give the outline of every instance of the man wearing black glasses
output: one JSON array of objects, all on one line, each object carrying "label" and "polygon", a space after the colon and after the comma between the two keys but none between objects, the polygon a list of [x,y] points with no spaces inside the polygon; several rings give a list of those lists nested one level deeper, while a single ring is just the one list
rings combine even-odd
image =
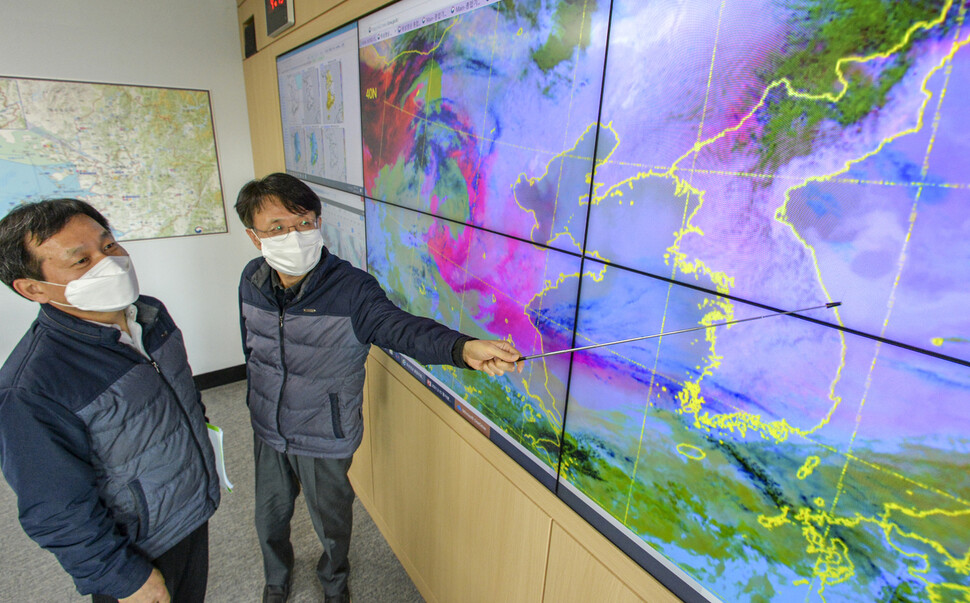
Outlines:
[{"label": "man wearing black glasses", "polygon": [[523,367],[515,362],[521,355],[508,342],[475,340],[432,320],[412,315],[394,306],[373,277],[331,254],[324,246],[320,229],[320,199],[308,186],[294,176],[278,173],[247,183],[239,193],[235,208],[250,238],[263,255],[246,265],[239,286],[241,330],[248,375],[248,401],[254,433],[254,454],[256,470],[255,520],[264,562],[265,587],[262,601],[283,602],[287,599],[294,556],[289,534],[295,499],[302,487],[313,524],[324,549],[316,568],[328,602],[348,602],[349,551],[354,493],[346,473],[363,435],[362,409],[365,362],[371,343],[407,354],[424,364],[445,364],[482,371],[495,377]]}]

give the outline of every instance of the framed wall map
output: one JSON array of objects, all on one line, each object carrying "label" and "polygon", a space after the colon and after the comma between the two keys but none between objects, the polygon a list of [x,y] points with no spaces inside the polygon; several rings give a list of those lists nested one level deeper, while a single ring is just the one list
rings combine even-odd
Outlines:
[{"label": "framed wall map", "polygon": [[76,197],[90,202],[110,220],[119,241],[228,232],[208,91],[52,80],[0,77],[0,216],[19,204],[54,197]]}]

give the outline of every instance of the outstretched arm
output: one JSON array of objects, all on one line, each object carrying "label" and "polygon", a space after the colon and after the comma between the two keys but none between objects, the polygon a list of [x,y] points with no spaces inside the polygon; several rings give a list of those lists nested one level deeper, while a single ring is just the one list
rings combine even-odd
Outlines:
[{"label": "outstretched arm", "polygon": [[452,364],[461,368],[480,370],[492,376],[499,376],[514,370],[522,371],[522,366],[516,362],[521,355],[511,344],[502,340],[474,340],[431,319],[416,316],[399,308],[388,299],[385,293],[373,276],[361,273],[354,292],[350,297],[354,330],[360,342],[371,343],[407,354],[423,364]]}]

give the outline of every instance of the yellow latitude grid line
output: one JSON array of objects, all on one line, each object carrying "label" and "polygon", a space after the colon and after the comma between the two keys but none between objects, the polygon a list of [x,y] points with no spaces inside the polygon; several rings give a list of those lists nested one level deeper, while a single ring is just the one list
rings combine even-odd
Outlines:
[{"label": "yellow latitude grid line", "polygon": [[[561,158],[593,163],[601,167],[615,166],[633,167],[657,174],[670,173],[674,170],[688,174],[717,175],[735,178],[745,178],[765,180],[804,182],[806,178],[790,175],[697,168],[686,168],[674,165],[652,165],[634,162],[595,158],[587,155],[543,149],[496,139],[466,131],[416,114],[384,99],[383,104],[388,108],[423,122],[429,126],[444,129],[473,140],[555,158]],[[873,180],[833,176],[817,180],[818,182],[839,184],[870,185],[889,187],[936,188],[962,190],[970,190],[970,182],[898,182],[890,180]],[[594,198],[593,205],[605,199],[606,195]],[[608,127],[598,123],[591,123],[587,130],[595,126]],[[618,188],[618,184],[610,188]]]},{"label": "yellow latitude grid line", "polygon": [[[497,35],[499,20],[499,15],[495,12],[494,24],[492,32],[492,38],[490,46],[491,55],[489,61],[489,69],[487,78],[482,126],[483,133],[487,125],[488,112],[487,109],[491,96],[492,70],[494,60],[497,41]],[[464,311],[466,300],[467,288],[461,292],[459,315],[459,323],[458,330],[460,330],[465,317]],[[466,260],[465,265],[460,267],[461,271],[468,275],[468,268],[471,258],[473,240],[470,236],[468,242],[468,247],[465,251],[465,256]],[[479,151],[479,161],[475,173],[477,174],[480,172],[484,154]],[[441,254],[443,258],[446,255]]]},{"label": "yellow latitude grid line", "polygon": [[[579,70],[579,61],[574,61],[573,75],[571,83],[567,113],[566,118],[566,122],[563,128],[563,139],[561,147],[568,148],[568,135],[571,123],[572,111],[576,94],[577,80],[577,74]],[[550,236],[553,236],[555,228],[563,176],[565,169],[565,161],[560,161],[555,193],[553,211],[551,219],[551,229]],[[588,16],[588,0],[584,0],[583,5],[582,16],[579,25],[579,41],[576,46],[581,46],[583,33]],[[589,132],[590,127],[587,127],[582,138]],[[580,144],[577,139],[576,145]]]},{"label": "yellow latitude grid line", "polygon": [[[889,180],[874,180],[855,178],[826,177],[817,181],[827,183],[862,185],[872,185],[890,187],[910,187],[958,189],[970,189],[970,182],[964,183],[948,183],[917,181],[913,182],[897,182]],[[677,172],[728,176],[735,178],[746,178],[764,180],[804,182],[805,178],[791,175],[779,175],[773,174],[697,168],[686,168],[676,167]],[[629,162],[613,161],[606,163],[633,167],[661,173],[668,173],[674,166],[651,166]]]},{"label": "yellow latitude grid line", "polygon": [[[623,520],[625,526],[628,521],[630,508],[633,503],[633,496],[636,483],[640,460],[644,452],[644,441],[648,414],[651,406],[657,368],[660,362],[663,337],[658,339],[654,361],[650,376],[647,399],[643,414],[636,456],[627,491],[627,497]],[[695,149],[700,142],[707,113],[711,86],[716,62],[717,50],[725,4],[723,0],[718,10],[718,17],[705,90],[705,94],[701,117],[698,125]],[[663,333],[666,327],[671,295],[674,287],[674,283],[668,283],[660,329]],[[685,197],[681,226],[681,232],[689,221],[690,193],[691,187]],[[677,262],[672,262],[670,277],[673,281],[679,267]],[[698,151],[694,155],[691,168],[695,168]]]},{"label": "yellow latitude grid line", "polygon": [[[568,136],[576,92],[579,61],[574,64],[565,125],[563,129],[563,149],[568,146]],[[549,394],[554,414],[551,421],[560,432],[564,431],[564,418],[557,410],[555,406],[555,398],[550,389],[550,374],[547,364],[543,361],[542,368],[544,375],[544,389]],[[561,161],[559,167],[553,211],[551,219],[550,237],[556,237],[555,228],[565,162]],[[579,31],[579,41],[577,46],[581,46],[585,23],[589,17],[588,8],[588,0],[584,0],[581,19],[578,25]],[[539,292],[530,300],[530,304],[538,300],[539,310],[541,311],[546,291],[554,287],[558,287],[562,280],[561,276],[555,283]],[[561,450],[564,433],[560,433],[558,442],[560,469],[564,466]],[[550,255],[547,251],[544,255],[544,262],[543,277],[548,273],[548,264]],[[536,327],[537,340],[543,348],[543,343],[537,327]],[[544,413],[549,413],[544,404],[540,402],[540,407]],[[568,377],[563,382],[564,388],[568,388]],[[563,404],[565,405],[565,394],[568,389],[564,389],[563,396]],[[578,283],[582,282],[581,274],[577,274]],[[580,260],[580,271],[582,266],[583,260]],[[516,204],[522,207],[516,198]],[[575,334],[575,326],[571,331]]]},{"label": "yellow latitude grid line", "polygon": [[[555,397],[550,388],[550,373],[543,362],[544,382],[543,386],[552,403],[552,409],[547,408],[544,400],[539,396],[532,393],[528,384],[534,377],[534,372],[530,364],[528,378],[525,382],[527,395],[531,398],[538,401],[541,411],[550,421],[556,429],[561,429],[562,419],[554,405]],[[489,74],[486,88],[485,109],[483,113],[483,120],[482,131],[485,132],[488,116],[487,108],[491,92],[492,67],[498,37],[496,34],[499,22],[499,16],[496,12],[495,17],[491,48],[492,54],[489,64]],[[428,246],[433,251],[438,251],[440,256],[467,275],[472,276],[467,267],[472,258],[471,253],[473,242],[470,237],[464,266],[459,266],[450,260],[442,250],[436,250]],[[467,292],[467,288],[461,293],[461,305],[459,309],[459,329],[465,315],[464,309]],[[538,341],[538,347],[542,348],[542,340],[541,335],[536,327],[534,341]],[[483,141],[483,137],[464,133],[472,140],[477,140],[480,145]],[[422,116],[418,118],[427,123],[445,127]],[[535,313],[539,315],[542,309],[543,298],[539,298],[539,306]],[[543,274],[548,273],[548,254],[546,254],[546,263]],[[541,447],[541,442],[532,442],[537,448]],[[528,312],[523,309],[528,321],[532,323],[528,316]],[[446,128],[455,132],[459,133],[456,128]],[[448,32],[442,34],[442,41]],[[520,305],[517,301],[512,300],[515,305]],[[528,434],[519,434],[525,438]],[[487,284],[476,277],[482,284]],[[558,446],[557,442],[551,443]]]}]

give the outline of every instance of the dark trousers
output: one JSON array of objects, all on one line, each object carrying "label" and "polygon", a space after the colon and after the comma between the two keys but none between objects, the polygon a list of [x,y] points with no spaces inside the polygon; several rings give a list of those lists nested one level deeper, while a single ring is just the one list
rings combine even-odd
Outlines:
[{"label": "dark trousers", "polygon": [[[166,587],[173,603],[200,603],[204,601],[207,584],[208,562],[208,526],[206,522],[170,549],[151,562],[162,573]],[[92,603],[116,603],[117,599],[102,595],[92,595]]]},{"label": "dark trousers", "polygon": [[353,458],[331,459],[279,453],[254,437],[255,481],[255,522],[264,562],[264,576],[267,585],[282,586],[288,584],[294,561],[294,555],[290,537],[290,523],[294,510],[295,500],[302,488],[313,526],[323,547],[323,552],[317,564],[316,571],[327,598],[340,598],[347,595],[350,566],[348,556],[352,526],[352,508],[354,493],[347,474]]}]

